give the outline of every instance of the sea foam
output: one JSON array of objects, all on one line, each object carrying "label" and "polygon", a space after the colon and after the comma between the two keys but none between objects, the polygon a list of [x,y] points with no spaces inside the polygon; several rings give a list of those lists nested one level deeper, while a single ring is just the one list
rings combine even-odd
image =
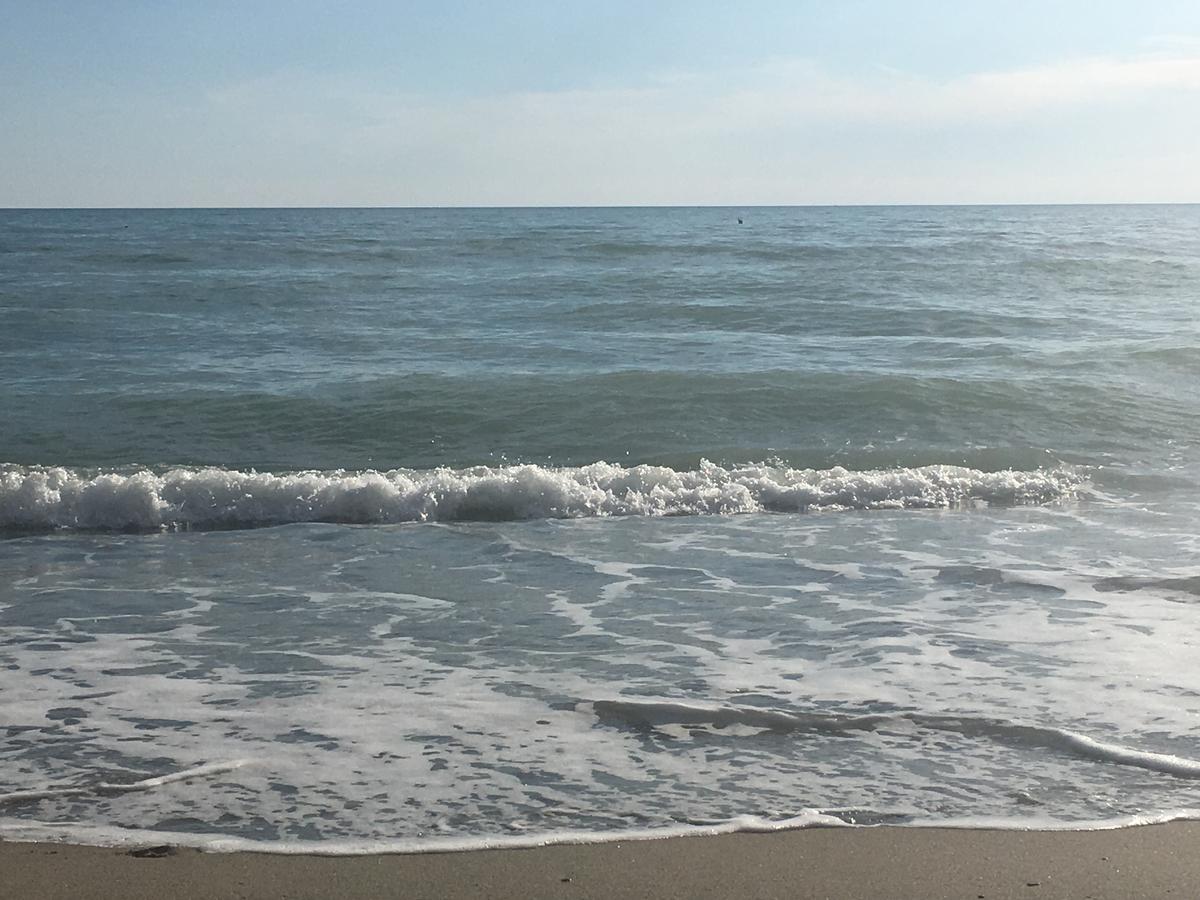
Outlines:
[{"label": "sea foam", "polygon": [[[708,824],[691,824],[610,831],[574,829],[515,835],[470,835],[455,837],[402,837],[380,840],[259,840],[224,836],[219,834],[139,829],[116,826],[98,826],[85,823],[54,823],[26,820],[0,823],[0,839],[12,842],[61,843],[127,849],[157,846],[185,847],[211,853],[261,853],[289,856],[349,857],[390,854],[444,853],[495,850],[531,849],[554,846],[601,844],[747,833],[774,833],[812,828],[862,829],[878,826],[854,824],[815,808],[779,820],[750,814]],[[892,823],[893,827],[1010,830],[1027,832],[1104,831],[1181,821],[1200,821],[1200,809],[1184,807],[1156,813],[1120,816],[1076,822],[1060,822],[1048,819],[1017,819],[981,816],[944,819],[934,818]]]},{"label": "sea foam", "polygon": [[840,468],[817,470],[766,464],[724,467],[704,461],[694,471],[647,465],[626,467],[604,461],[580,467],[506,466],[457,469],[305,472],[278,474],[210,468],[177,468],[164,471],[85,472],[58,467],[7,466],[0,470],[0,528],[142,530],[241,527],[299,522],[375,523],[724,514],[840,510],[949,508],[964,505],[1042,504],[1077,496],[1084,483],[1083,476],[1067,468],[992,472],[947,465],[853,471]]}]

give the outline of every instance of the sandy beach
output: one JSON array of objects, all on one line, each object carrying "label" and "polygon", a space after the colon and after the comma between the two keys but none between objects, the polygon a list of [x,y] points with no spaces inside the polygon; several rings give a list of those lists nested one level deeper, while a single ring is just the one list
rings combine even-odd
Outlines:
[{"label": "sandy beach", "polygon": [[1094,832],[1038,832],[904,828],[816,829],[774,834],[751,834],[460,853],[350,857],[286,856],[247,853],[209,854],[188,850],[135,851],[51,844],[0,843],[0,898],[7,900],[182,898],[456,898],[690,898],[859,898],[999,900],[1003,898],[1091,898],[1194,897],[1200,889],[1200,823],[1189,822]]}]

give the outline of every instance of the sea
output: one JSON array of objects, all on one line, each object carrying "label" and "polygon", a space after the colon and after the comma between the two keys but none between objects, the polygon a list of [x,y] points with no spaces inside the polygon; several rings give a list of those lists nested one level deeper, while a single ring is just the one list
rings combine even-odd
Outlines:
[{"label": "sea", "polygon": [[1200,206],[772,208],[0,210],[0,839],[328,853],[440,850],[801,827],[928,826],[1088,829],[1200,816]]}]

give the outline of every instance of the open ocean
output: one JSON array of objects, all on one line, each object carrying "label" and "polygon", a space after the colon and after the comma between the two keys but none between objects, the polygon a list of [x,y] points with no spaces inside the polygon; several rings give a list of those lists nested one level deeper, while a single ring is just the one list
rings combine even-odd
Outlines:
[{"label": "open ocean", "polygon": [[0,837],[342,853],[520,844],[723,830],[876,823],[1092,828],[1200,814],[1200,206],[1085,207],[411,210],[0,211]]}]

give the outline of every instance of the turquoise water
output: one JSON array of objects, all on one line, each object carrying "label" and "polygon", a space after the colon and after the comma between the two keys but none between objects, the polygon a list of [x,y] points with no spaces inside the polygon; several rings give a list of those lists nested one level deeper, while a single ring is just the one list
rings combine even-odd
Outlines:
[{"label": "turquoise water", "polygon": [[0,211],[0,793],[0,833],[105,841],[166,831],[176,841],[250,840],[263,849],[392,847],[788,822],[982,822],[1074,826],[1189,813],[1197,797],[1200,677],[1187,662],[1200,635],[1192,613],[1200,588],[1196,527],[1200,496],[1200,206],[1093,207],[450,210]]}]

